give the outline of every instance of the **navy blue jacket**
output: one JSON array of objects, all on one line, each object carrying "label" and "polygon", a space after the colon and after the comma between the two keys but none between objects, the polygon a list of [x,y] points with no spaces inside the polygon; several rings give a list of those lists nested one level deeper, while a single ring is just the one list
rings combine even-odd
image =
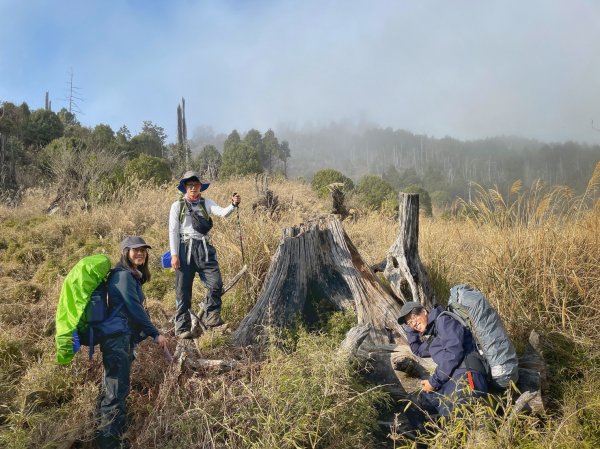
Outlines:
[{"label": "navy blue jacket", "polygon": [[[109,314],[121,304],[124,304],[119,314],[126,322],[128,328],[136,341],[140,340],[148,336],[155,338],[159,335],[159,332],[150,319],[143,304],[145,299],[143,292],[141,283],[130,270],[121,266],[117,266],[113,271],[108,281]],[[139,338],[142,333],[146,336]]]},{"label": "navy blue jacket", "polygon": [[431,357],[438,367],[428,379],[434,390],[438,390],[452,377],[457,378],[466,372],[466,368],[461,365],[466,355],[477,350],[470,331],[449,315],[443,315],[438,319],[439,314],[444,310],[440,305],[430,311],[428,315],[428,324],[422,336],[429,336],[429,340],[424,341],[419,333],[406,326],[407,334],[407,339],[413,353],[420,357]]}]

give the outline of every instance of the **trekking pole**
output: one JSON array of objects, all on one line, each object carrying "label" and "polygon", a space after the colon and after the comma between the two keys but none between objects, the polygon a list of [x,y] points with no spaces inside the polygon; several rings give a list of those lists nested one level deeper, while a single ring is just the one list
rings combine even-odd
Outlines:
[{"label": "trekking pole", "polygon": [[[239,206],[236,206],[237,220],[238,231],[242,258],[242,263],[245,264],[245,258],[243,245],[243,241],[241,225],[239,210]],[[234,192],[232,196],[236,196],[237,192]]]}]

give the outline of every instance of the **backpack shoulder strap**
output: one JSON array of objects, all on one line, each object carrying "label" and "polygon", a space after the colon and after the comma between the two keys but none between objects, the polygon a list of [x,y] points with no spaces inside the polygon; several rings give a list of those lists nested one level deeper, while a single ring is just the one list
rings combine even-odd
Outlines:
[{"label": "backpack shoulder strap", "polygon": [[[112,269],[111,269],[105,281],[102,281],[105,283],[106,287],[106,296],[107,306],[109,306],[110,299],[108,293],[108,284],[112,276],[118,271],[126,271],[121,268],[117,267],[116,267]],[[112,318],[115,316],[123,309],[124,305],[123,303],[122,303],[118,305],[106,319],[107,320]]]},{"label": "backpack shoulder strap", "polygon": [[445,316],[449,316],[453,318],[457,321],[464,327],[468,328],[470,327],[466,320],[460,315],[450,310],[446,310],[442,312],[441,312],[436,319],[436,321],[442,316],[447,315]]},{"label": "backpack shoulder strap", "polygon": [[[185,206],[187,203],[183,197],[184,196],[180,196],[178,200],[179,202],[179,212],[178,217],[179,215],[179,220],[180,224],[183,223],[184,218],[185,214]],[[189,209],[189,204],[188,207]]]},{"label": "backpack shoulder strap", "polygon": [[205,219],[209,220],[210,218],[205,203],[205,199],[203,198],[202,197],[199,203],[199,206]]}]

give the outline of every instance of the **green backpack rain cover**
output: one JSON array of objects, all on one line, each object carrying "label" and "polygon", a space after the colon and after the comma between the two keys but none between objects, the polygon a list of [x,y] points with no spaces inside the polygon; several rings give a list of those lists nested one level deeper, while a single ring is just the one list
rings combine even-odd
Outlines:
[{"label": "green backpack rain cover", "polygon": [[64,280],[60,295],[55,319],[56,325],[56,334],[55,338],[57,354],[57,362],[62,365],[68,364],[73,358],[76,351],[73,340],[73,335],[77,328],[81,318],[93,292],[107,277],[111,269],[110,259],[105,255],[100,254],[86,257],[82,259],[73,267]]}]

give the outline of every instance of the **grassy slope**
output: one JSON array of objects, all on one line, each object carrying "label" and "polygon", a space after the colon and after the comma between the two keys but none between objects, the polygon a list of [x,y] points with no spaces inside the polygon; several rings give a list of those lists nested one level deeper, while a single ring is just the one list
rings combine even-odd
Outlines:
[{"label": "grassy slope", "polygon": [[[91,438],[93,410],[101,373],[98,353],[91,365],[82,354],[66,369],[54,364],[53,327],[54,311],[63,276],[75,262],[85,255],[103,251],[116,259],[118,243],[125,234],[142,234],[153,247],[152,262],[153,281],[145,288],[152,317],[164,330],[170,327],[168,320],[174,310],[173,273],[159,269],[159,256],[167,247],[167,216],[170,203],[175,199],[174,188],[163,189],[139,185],[122,194],[126,200],[65,216],[46,216],[41,212],[50,196],[41,191],[31,193],[19,209],[0,208],[0,447],[59,447],[59,441]],[[565,223],[545,220],[535,225],[498,226],[496,220],[421,219],[420,251],[440,298],[444,298],[450,285],[466,281],[482,289],[501,313],[518,346],[522,346],[530,329],[542,330],[549,338],[548,356],[553,374],[551,414],[542,421],[524,417],[507,425],[480,408],[474,412],[496,430],[492,447],[600,447],[599,352],[595,346],[600,312],[600,245],[600,214],[597,209]],[[250,360],[243,368],[226,375],[176,376],[152,344],[142,343],[134,368],[130,406],[130,437],[135,447],[372,447],[377,402],[382,400],[381,392],[365,390],[351,366],[333,351],[342,329],[348,326],[348,319],[342,318],[330,323],[330,336],[316,336],[297,331],[282,350],[273,350],[264,362]],[[220,204],[226,204],[229,193],[235,190],[245,195],[240,215],[244,232],[244,250],[250,273],[224,300],[224,316],[235,325],[252,306],[284,227],[326,212],[326,204],[317,198],[306,184],[277,182],[271,185],[283,205],[276,219],[252,214],[250,205],[255,196],[253,182],[247,179],[214,184],[207,193]],[[375,213],[367,213],[354,223],[344,222],[344,228],[369,264],[380,261],[395,238],[395,223]],[[226,281],[242,266],[236,215],[226,220],[217,219],[213,237]],[[436,431],[432,447],[451,447],[468,434],[459,418],[451,425]],[[206,356],[222,357],[230,349],[222,342],[202,342]],[[195,289],[196,300],[202,299],[202,289]]]}]

